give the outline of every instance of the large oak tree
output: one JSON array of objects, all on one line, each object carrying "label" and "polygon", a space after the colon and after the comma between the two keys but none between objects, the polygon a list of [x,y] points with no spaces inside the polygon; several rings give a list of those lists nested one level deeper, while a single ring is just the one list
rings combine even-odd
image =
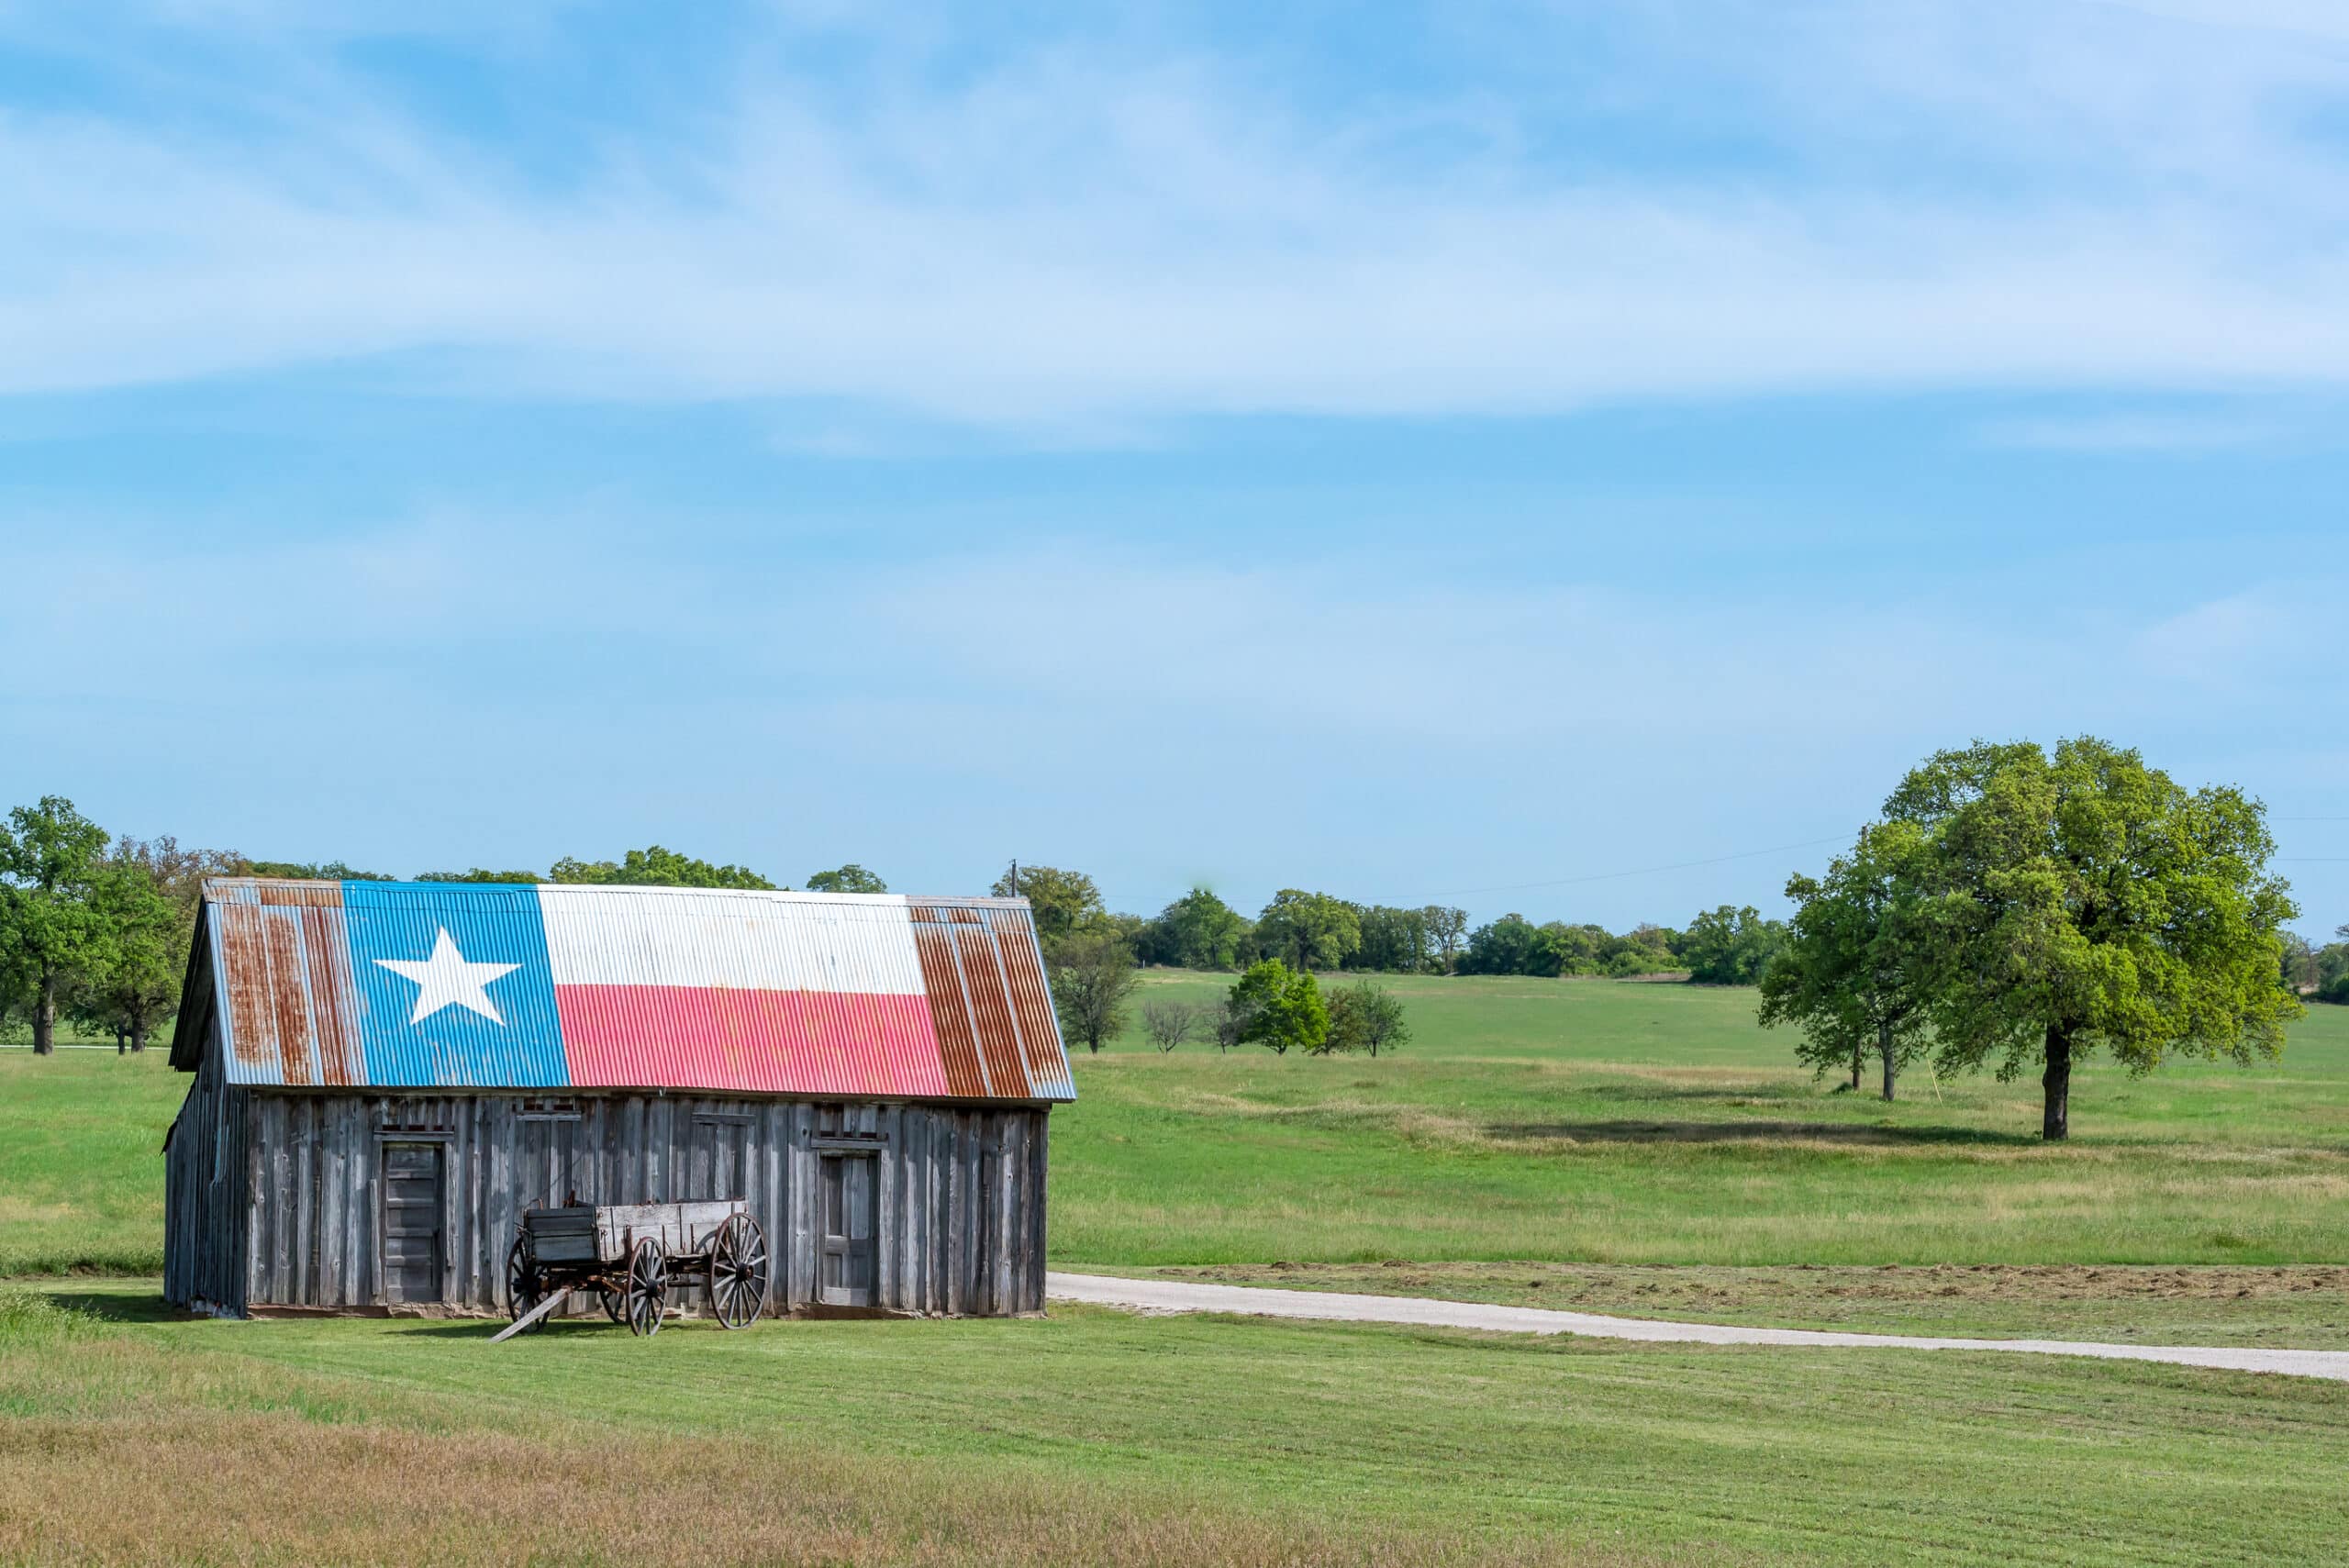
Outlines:
[{"label": "large oak tree", "polygon": [[2274,847],[2259,804],[2230,785],[2188,791],[2132,751],[2086,737],[2060,743],[2052,756],[2032,743],[1983,744],[1940,753],[1909,774],[1886,805],[1887,822],[1911,825],[1932,840],[1920,931],[1935,967],[1932,1014],[1943,1064],[1965,1071],[1996,1058],[2002,1078],[2041,1066],[2045,1139],[2066,1138],[2073,1063],[2099,1048],[2137,1073],[2150,1071],[2173,1053],[2249,1062],[2276,1057],[2299,1002],[2280,984],[2280,927],[2298,913],[2284,882],[2266,870]]}]

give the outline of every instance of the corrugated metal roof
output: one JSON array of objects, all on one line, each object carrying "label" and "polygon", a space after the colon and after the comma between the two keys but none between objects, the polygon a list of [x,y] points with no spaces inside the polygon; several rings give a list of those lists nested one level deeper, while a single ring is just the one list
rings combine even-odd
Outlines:
[{"label": "corrugated metal roof", "polygon": [[[660,888],[218,879],[206,884],[190,984],[211,984],[227,1046],[223,1066],[232,1084],[324,1087],[627,1087],[849,1096],[1068,1101],[1075,1095],[1027,901]],[[202,1016],[194,995],[183,1002],[183,1021]],[[174,1064],[195,1061],[175,1040]]]}]

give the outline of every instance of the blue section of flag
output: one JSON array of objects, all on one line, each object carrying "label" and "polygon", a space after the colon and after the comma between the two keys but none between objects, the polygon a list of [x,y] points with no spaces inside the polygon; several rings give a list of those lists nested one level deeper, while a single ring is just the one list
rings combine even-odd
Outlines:
[{"label": "blue section of flag", "polygon": [[[359,1011],[358,1031],[369,1084],[377,1086],[469,1086],[563,1087],[570,1082],[537,889],[526,884],[426,884],[350,882],[343,884],[344,917]],[[478,995],[500,1016],[495,1021],[461,1005],[444,1005],[418,1022],[410,1022],[423,986],[378,961],[420,963],[432,960],[443,931],[466,963],[517,966],[483,984]]]}]

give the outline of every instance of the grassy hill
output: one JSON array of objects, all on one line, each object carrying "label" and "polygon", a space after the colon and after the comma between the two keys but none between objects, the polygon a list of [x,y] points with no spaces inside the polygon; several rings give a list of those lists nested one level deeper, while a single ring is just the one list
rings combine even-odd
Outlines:
[{"label": "grassy hill", "polygon": [[[1753,1026],[1752,992],[1670,984],[1421,977],[1390,983],[1407,1000],[1416,1040],[1398,1056],[1316,1059],[1191,1046],[1162,1057],[1134,1036],[1076,1064],[1080,1101],[1052,1118],[1052,1242],[1063,1266],[1520,1259],[1609,1264],[2257,1264],[2343,1262],[2340,1205],[2349,1195],[2349,1008],[2312,1008],[2274,1067],[2176,1062],[2143,1080],[2092,1063],[2075,1083],[2073,1140],[2052,1148],[2037,1140],[2036,1083],[1911,1078],[1899,1102],[1834,1091],[1792,1063],[1789,1038]],[[185,1084],[161,1059],[75,1050],[47,1061],[0,1051],[0,1273],[88,1267],[149,1273],[160,1267],[161,1140]],[[1154,972],[1144,994],[1208,999],[1224,979]]]},{"label": "grassy hill", "polygon": [[[1609,982],[1419,978],[1390,983],[1407,1001],[1417,1039],[1395,1058],[1300,1059],[1193,1047],[1162,1057],[1135,1038],[1078,1065],[1079,1106],[1053,1118],[1052,1241],[1058,1258],[1106,1263],[1511,1258],[1616,1263],[2266,1263],[2343,1262],[2339,1205],[2349,1194],[2349,1008],[2316,1007],[2294,1030],[2282,1062],[2254,1069],[2182,1061],[2142,1080],[2099,1062],[2076,1076],[2070,1143],[2041,1143],[2037,1083],[1910,1078],[1895,1104],[1819,1082],[1791,1061],[1791,1037],[1755,1027],[1752,991]],[[1152,975],[1145,994],[1206,1000],[1219,983],[1210,976]]]},{"label": "grassy hill", "polygon": [[[1126,1563],[2176,1562],[2342,1561],[2337,1479],[2349,1457],[2349,1394],[2338,1385],[2176,1368],[1972,1354],[1661,1346],[1058,1308],[1044,1321],[772,1324],[740,1336],[687,1321],[646,1342],[595,1324],[491,1348],[483,1324],[430,1320],[173,1321],[145,1281],[51,1280],[0,1290],[0,1561],[303,1562],[306,1561]],[[2143,1081],[2093,1067],[2075,1085],[2075,1141],[2041,1147],[2033,1085],[1916,1081],[1899,1104],[1833,1093],[1790,1064],[1787,1040],[1753,1028],[1750,993],[1607,982],[1400,981],[1419,1039],[1378,1062],[1150,1051],[1136,1039],[1077,1063],[1080,1103],[1053,1116],[1052,1240],[1057,1262],[1741,1320],[2312,1345],[2349,1344],[2340,1216],[2349,1187],[2349,1008],[2313,1012],[2275,1068],[2179,1066]],[[163,1132],[184,1084],[160,1058],[0,1051],[0,1273],[157,1266]],[[1215,977],[1152,974],[1153,994],[1210,995]]]}]

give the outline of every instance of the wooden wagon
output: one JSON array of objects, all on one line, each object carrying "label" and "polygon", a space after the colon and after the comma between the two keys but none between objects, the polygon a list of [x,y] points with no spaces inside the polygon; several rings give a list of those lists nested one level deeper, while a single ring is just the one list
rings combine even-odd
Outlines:
[{"label": "wooden wagon", "polygon": [[760,1318],[768,1297],[771,1271],[764,1234],[743,1201],[733,1200],[594,1207],[575,1204],[526,1209],[507,1261],[507,1295],[512,1323],[497,1339],[537,1328],[572,1291],[595,1291],[609,1318],[643,1336],[658,1332],[673,1293],[697,1282],[706,1288],[712,1316],[727,1329],[747,1327]]}]

